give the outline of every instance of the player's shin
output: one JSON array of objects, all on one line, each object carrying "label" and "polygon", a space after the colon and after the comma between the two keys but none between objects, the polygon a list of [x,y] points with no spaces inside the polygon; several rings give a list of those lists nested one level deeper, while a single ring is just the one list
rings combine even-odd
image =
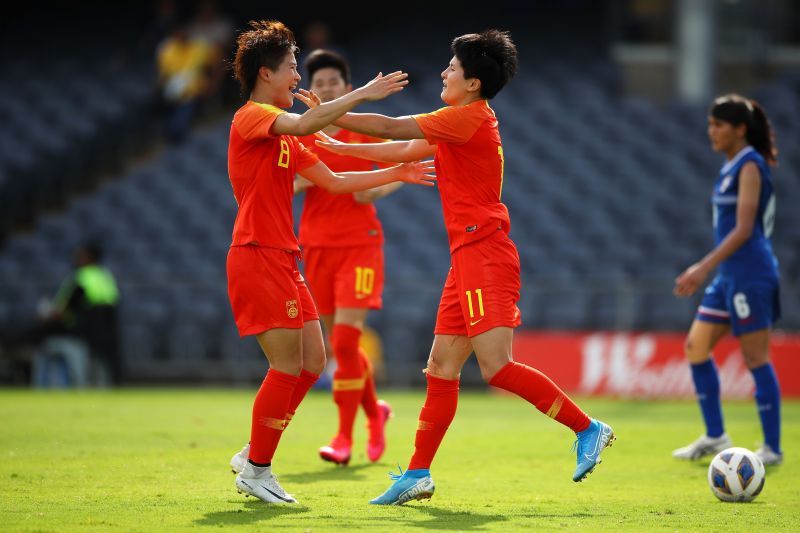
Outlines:
[{"label": "player's shin", "polygon": [[353,425],[356,415],[363,396],[365,381],[364,371],[359,353],[359,339],[362,332],[358,328],[342,324],[336,324],[333,329],[331,341],[337,362],[337,369],[334,375],[333,386],[333,396],[339,411],[339,436],[344,437],[347,441],[352,442]]},{"label": "player's shin", "polygon": [[718,372],[713,359],[709,359],[701,363],[689,365],[695,387],[697,398],[706,427],[706,436],[714,438],[723,436],[724,428],[720,396],[720,382]]},{"label": "player's shin", "polygon": [[285,419],[291,399],[299,378],[270,368],[256,396],[253,407],[251,433],[251,447],[248,459],[254,463],[263,465],[271,463],[272,459],[285,427]]},{"label": "player's shin", "polygon": [[781,404],[779,384],[771,362],[766,364],[751,370],[756,385],[755,398],[758,409],[764,435],[764,443],[770,447],[777,455],[782,453],[780,445],[780,418]]},{"label": "player's shin", "polygon": [[361,361],[365,376],[364,390],[361,399],[361,405],[368,419],[375,420],[379,417],[378,401],[372,366],[365,352],[359,347],[359,357]]},{"label": "player's shin", "polygon": [[288,410],[286,416],[286,424],[287,426],[296,413],[298,407],[320,376],[304,369],[303,369],[298,377],[298,381],[288,406]]},{"label": "player's shin", "polygon": [[512,361],[499,370],[488,383],[493,386],[516,394],[534,405],[538,410],[573,430],[577,433],[586,429],[590,423],[590,418],[549,378],[537,370],[526,365]]},{"label": "player's shin", "polygon": [[408,466],[408,470],[429,469],[435,455],[451,422],[455,415],[458,401],[459,381],[443,379],[427,374],[427,391],[425,403],[420,414],[415,440],[415,451]]}]

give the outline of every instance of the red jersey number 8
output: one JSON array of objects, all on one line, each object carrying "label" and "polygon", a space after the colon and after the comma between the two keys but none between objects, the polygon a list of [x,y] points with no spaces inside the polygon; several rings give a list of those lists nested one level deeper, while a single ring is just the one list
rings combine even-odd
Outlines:
[{"label": "red jersey number 8", "polygon": [[289,145],[285,139],[281,138],[280,141],[280,151],[278,163],[277,163],[279,167],[288,168],[289,166],[289,160],[290,156]]}]

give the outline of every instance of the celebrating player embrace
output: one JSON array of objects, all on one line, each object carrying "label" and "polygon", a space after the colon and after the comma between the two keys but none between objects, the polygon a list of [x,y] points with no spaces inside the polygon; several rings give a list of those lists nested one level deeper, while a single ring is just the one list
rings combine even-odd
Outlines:
[{"label": "celebrating player embrace", "polygon": [[577,433],[577,466],[572,479],[580,482],[600,461],[600,454],[615,438],[610,426],[589,417],[547,377],[531,367],[512,361],[513,329],[521,323],[519,308],[520,268],[518,252],[508,235],[510,228],[509,211],[501,201],[504,156],[497,119],[488,103],[516,73],[518,52],[507,33],[492,29],[482,33],[462,35],[452,42],[453,58],[441,75],[443,82],[441,97],[447,106],[431,113],[395,118],[374,114],[346,114],[333,123],[346,129],[383,138],[406,139],[387,143],[350,145],[330,140],[317,144],[337,153],[388,162],[412,161],[434,156],[452,262],[440,300],[434,340],[426,370],[427,396],[421,412],[415,442],[415,452],[406,471],[394,477],[395,483],[371,504],[399,504],[432,496],[435,487],[428,468],[456,412],[461,368],[474,350],[484,379],[492,385],[517,394]]},{"label": "celebrating player embrace", "polygon": [[[293,181],[297,172],[318,186],[335,193],[350,193],[400,181],[432,186],[432,164],[410,163],[376,171],[335,174],[295,137],[318,131],[360,103],[383,98],[401,90],[407,82],[405,73],[397,72],[385,76],[379,75],[367,84],[339,98],[298,115],[282,111],[292,105],[295,90],[301,78],[297,71],[295,37],[286,26],[276,21],[251,22],[251,28],[239,35],[234,65],[235,75],[249,101],[235,113],[230,132],[228,159],[229,176],[238,207],[227,264],[229,298],[240,335],[255,335],[269,362],[269,370],[254,401],[250,443],[231,460],[237,488],[266,502],[291,503],[296,501],[278,483],[271,469],[271,461],[285,427],[325,365],[325,353],[319,319],[312,297],[297,267],[299,248],[293,229],[292,212]],[[312,94],[301,90],[300,99],[312,98]]]}]

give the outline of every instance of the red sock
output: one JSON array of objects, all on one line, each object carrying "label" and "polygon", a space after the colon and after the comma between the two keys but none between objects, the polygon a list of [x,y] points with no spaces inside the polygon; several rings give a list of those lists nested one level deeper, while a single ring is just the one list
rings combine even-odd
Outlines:
[{"label": "red sock", "polygon": [[362,397],[361,398],[361,405],[368,419],[373,419],[377,418],[379,413],[378,409],[377,400],[378,400],[376,390],[373,373],[373,369],[368,357],[363,350],[359,347],[359,353],[365,377],[365,383]]},{"label": "red sock", "polygon": [[337,369],[334,374],[333,385],[333,398],[338,407],[339,417],[339,434],[352,441],[353,425],[363,395],[365,380],[363,368],[359,353],[359,339],[361,335],[361,330],[352,326],[341,324],[335,324],[332,331],[331,343],[337,363]]},{"label": "red sock", "polygon": [[289,423],[295,414],[298,407],[314,384],[320,376],[303,369],[298,377],[298,381],[290,401],[286,417],[286,426]]},{"label": "red sock", "polygon": [[459,388],[459,380],[449,380],[440,378],[427,374],[427,391],[425,403],[420,414],[415,440],[415,451],[408,466],[409,470],[429,468],[445,434],[456,413]]},{"label": "red sock", "polygon": [[531,403],[540,411],[576,432],[584,430],[590,425],[590,418],[552,381],[546,376],[537,370],[526,365],[511,361],[506,365],[490,380],[489,384],[516,394]]},{"label": "red sock", "polygon": [[249,458],[255,463],[266,464],[271,462],[276,449],[283,432],[288,406],[299,378],[270,368],[256,396],[253,407]]}]

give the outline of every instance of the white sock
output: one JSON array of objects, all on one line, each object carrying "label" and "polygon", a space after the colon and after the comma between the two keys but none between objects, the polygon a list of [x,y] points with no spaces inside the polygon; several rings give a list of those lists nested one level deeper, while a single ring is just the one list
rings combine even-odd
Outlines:
[{"label": "white sock", "polygon": [[271,473],[271,466],[262,467],[258,467],[247,461],[244,468],[241,473],[242,477],[249,478],[260,478],[269,476]]}]

